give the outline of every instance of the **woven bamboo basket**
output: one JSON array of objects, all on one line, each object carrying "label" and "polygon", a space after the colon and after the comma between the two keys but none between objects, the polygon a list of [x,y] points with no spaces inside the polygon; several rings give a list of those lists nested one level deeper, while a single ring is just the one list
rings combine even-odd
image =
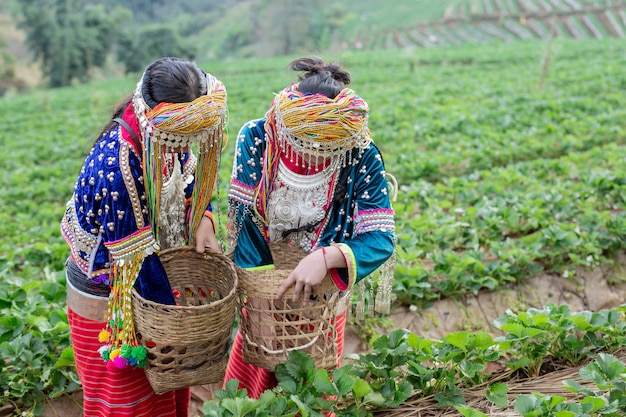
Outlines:
[{"label": "woven bamboo basket", "polygon": [[238,281],[236,270],[231,260],[220,254],[207,252],[200,254],[189,246],[161,251],[160,257],[177,300],[177,305],[165,305],[146,300],[134,289],[132,302],[135,325],[142,344],[146,347],[148,361],[145,373],[155,393],[159,394],[184,387],[220,382],[224,377],[236,311],[236,289]]},{"label": "woven bamboo basket", "polygon": [[293,285],[280,300],[275,300],[275,296],[281,284],[306,253],[290,246],[274,244],[270,247],[276,269],[268,270],[245,270],[237,267],[239,279],[238,295],[239,325],[243,338],[243,357],[246,362],[273,371],[276,365],[285,362],[290,352],[296,349],[305,352],[313,359],[318,369],[332,369],[337,366],[336,319],[344,299],[340,299],[338,289],[328,275],[313,292],[306,305],[302,305],[302,299],[295,303],[290,300],[293,295]]}]

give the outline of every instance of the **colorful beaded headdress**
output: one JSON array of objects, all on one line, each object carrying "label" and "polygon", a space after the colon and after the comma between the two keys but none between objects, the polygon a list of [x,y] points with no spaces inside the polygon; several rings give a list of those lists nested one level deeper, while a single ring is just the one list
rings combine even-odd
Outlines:
[{"label": "colorful beaded headdress", "polygon": [[161,103],[153,108],[147,106],[142,93],[144,76],[138,83],[133,98],[133,106],[143,135],[144,175],[150,215],[150,222],[156,242],[159,242],[159,230],[160,198],[163,180],[163,153],[181,147],[187,148],[191,145],[199,145],[199,154],[195,177],[196,183],[203,185],[194,187],[192,196],[188,238],[189,244],[193,244],[194,235],[192,231],[196,230],[211,199],[217,176],[224,136],[223,132],[226,115],[226,92],[224,84],[211,75],[206,73],[207,93],[188,103]]},{"label": "colorful beaded headdress", "polygon": [[303,94],[298,91],[298,84],[293,84],[276,96],[266,115],[267,151],[263,168],[262,177],[256,190],[256,209],[262,221],[267,222],[267,201],[278,167],[278,162],[281,152],[297,165],[318,167],[327,162],[339,162],[335,166],[344,166],[350,161],[352,149],[362,150],[371,143],[367,121],[368,117],[368,104],[352,90],[345,87],[334,99],[321,94]]}]

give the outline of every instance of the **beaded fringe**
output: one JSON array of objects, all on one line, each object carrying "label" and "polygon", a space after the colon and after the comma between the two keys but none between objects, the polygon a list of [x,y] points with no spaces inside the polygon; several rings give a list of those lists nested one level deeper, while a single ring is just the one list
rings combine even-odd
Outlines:
[{"label": "beaded fringe", "polygon": [[139,343],[135,330],[132,309],[132,290],[142,264],[144,255],[143,251],[137,251],[126,259],[114,262],[112,269],[112,275],[111,292],[109,298],[109,321],[99,336],[99,341],[105,344],[98,350],[106,364],[108,369],[122,369],[130,366],[141,368],[145,367],[147,363],[145,348]]},{"label": "beaded fringe", "polygon": [[198,160],[198,164],[196,168],[195,183],[192,194],[191,213],[188,232],[188,241],[191,246],[195,245],[195,231],[199,225],[212,198],[213,193],[217,180],[219,167],[221,158],[223,131],[221,126],[214,130],[209,138],[208,142],[200,144]]},{"label": "beaded fringe", "polygon": [[[378,277],[375,281],[377,285],[375,298],[373,295],[374,284],[371,284],[369,300],[365,300],[365,285],[363,281],[359,282],[359,286],[357,296],[356,316],[355,318],[357,322],[362,322],[365,318],[366,303],[369,316],[374,312],[385,315],[390,314],[393,295],[392,289],[395,277],[395,268],[397,256],[396,248],[398,239],[394,236],[394,250],[392,254],[377,271]],[[397,198],[398,188],[398,184],[396,179],[393,175],[386,173],[390,197],[391,202],[395,202]]]}]

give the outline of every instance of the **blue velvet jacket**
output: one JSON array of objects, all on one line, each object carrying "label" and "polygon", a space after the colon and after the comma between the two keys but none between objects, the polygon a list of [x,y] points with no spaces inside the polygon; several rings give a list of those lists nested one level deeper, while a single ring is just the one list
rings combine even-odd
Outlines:
[{"label": "blue velvet jacket", "polygon": [[[61,232],[69,246],[71,259],[94,284],[110,284],[112,263],[141,252],[144,256],[137,282],[139,287],[143,286],[142,295],[155,301],[173,303],[165,271],[153,249],[156,245],[149,222],[140,154],[125,131],[118,127],[106,133],[98,140],[87,157],[77,179],[73,196],[66,205],[66,211],[61,222]],[[191,196],[196,160],[192,153],[180,154],[183,178],[187,180],[186,196]],[[136,128],[135,117],[125,113],[125,120]]]}]

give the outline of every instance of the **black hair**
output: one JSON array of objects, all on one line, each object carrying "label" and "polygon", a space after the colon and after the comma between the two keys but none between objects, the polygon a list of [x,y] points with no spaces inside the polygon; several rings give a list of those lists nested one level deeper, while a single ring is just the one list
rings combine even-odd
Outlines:
[{"label": "black hair", "polygon": [[349,72],[341,67],[339,64],[334,62],[326,63],[319,57],[311,57],[309,58],[299,58],[291,62],[289,66],[292,70],[305,72],[299,76],[298,92],[305,94],[323,94],[330,98],[335,98],[351,81]]},{"label": "black hair", "polygon": [[[143,74],[142,93],[144,100],[149,107],[153,108],[161,102],[176,103],[189,102],[207,93],[207,87],[206,74],[195,63],[174,57],[166,57],[158,59],[148,66]],[[122,116],[125,110],[132,100],[132,93],[116,105],[112,113],[111,120],[105,124],[100,133],[96,138],[96,142],[107,132],[116,127],[117,123],[113,119]]]},{"label": "black hair", "polygon": [[153,108],[161,102],[176,103],[190,102],[199,97],[207,92],[207,85],[206,78],[203,71],[194,63],[177,58],[169,57],[165,57],[157,60],[148,66],[145,71],[142,86],[142,93],[144,100],[149,107]]}]

